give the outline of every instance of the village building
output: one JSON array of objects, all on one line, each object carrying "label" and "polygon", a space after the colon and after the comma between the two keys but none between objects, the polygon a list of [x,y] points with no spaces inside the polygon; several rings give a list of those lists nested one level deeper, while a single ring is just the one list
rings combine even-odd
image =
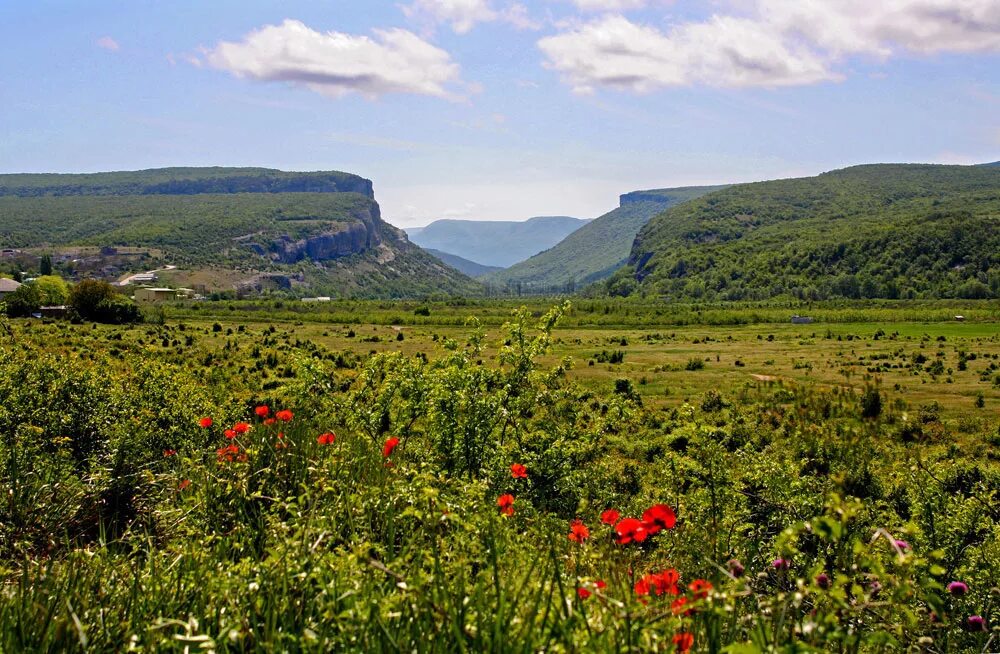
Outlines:
[{"label": "village building", "polygon": [[17,290],[21,285],[21,284],[12,279],[6,278],[0,278],[0,301],[7,295]]},{"label": "village building", "polygon": [[177,298],[177,290],[168,288],[154,288],[142,287],[135,290],[134,299],[138,302],[156,302],[173,300]]}]

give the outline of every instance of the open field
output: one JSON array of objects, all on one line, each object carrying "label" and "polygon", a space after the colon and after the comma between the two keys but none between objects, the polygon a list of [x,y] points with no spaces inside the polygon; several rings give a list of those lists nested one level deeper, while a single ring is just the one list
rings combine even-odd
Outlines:
[{"label": "open field", "polygon": [[[783,307],[717,309],[590,304],[542,315],[540,304],[513,314],[510,303],[306,306],[222,302],[147,308],[147,324],[124,326],[14,319],[0,329],[0,481],[9,491],[0,512],[0,651],[160,651],[195,647],[216,651],[779,651],[988,651],[997,619],[995,579],[1000,578],[1000,336],[992,304],[813,307],[814,325],[753,319],[790,313]],[[699,314],[715,324],[687,324]]]}]

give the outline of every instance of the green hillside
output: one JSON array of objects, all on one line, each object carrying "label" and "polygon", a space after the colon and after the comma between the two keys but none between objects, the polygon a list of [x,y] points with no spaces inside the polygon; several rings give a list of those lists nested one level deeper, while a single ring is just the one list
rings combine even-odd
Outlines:
[{"label": "green hillside", "polygon": [[446,264],[473,278],[478,278],[488,274],[503,269],[496,266],[486,266],[453,254],[429,248],[425,248],[426,251]]},{"label": "green hillside", "polygon": [[570,290],[608,277],[626,263],[636,234],[652,217],[669,207],[724,187],[686,187],[632,192],[621,196],[619,207],[576,230],[554,246],[508,268],[486,276],[484,280],[489,284],[502,287],[517,286],[524,292],[543,292],[553,290]]},{"label": "green hillside", "polygon": [[401,231],[382,221],[370,180],[342,172],[290,173],[266,169],[175,168],[144,171],[82,175],[0,175],[0,247],[53,252],[78,246],[148,248],[161,263],[179,266],[171,280],[181,284],[200,282],[218,291],[238,286],[256,288],[265,279],[298,294],[320,293],[339,296],[388,297],[434,293],[476,293],[479,285],[407,241]]},{"label": "green hillside", "polygon": [[405,230],[411,241],[422,247],[450,253],[483,265],[501,267],[510,266],[556,244],[568,235],[586,224],[586,220],[564,216],[541,216],[522,221],[487,221],[444,219],[433,222],[425,227]]},{"label": "green hillside", "polygon": [[842,298],[875,298],[1000,297],[1000,168],[982,166],[899,165],[857,166],[816,176],[733,186],[663,212],[647,224],[638,235],[627,266],[605,284],[605,291],[622,295],[639,293],[673,299],[755,300],[782,296],[809,299]]}]

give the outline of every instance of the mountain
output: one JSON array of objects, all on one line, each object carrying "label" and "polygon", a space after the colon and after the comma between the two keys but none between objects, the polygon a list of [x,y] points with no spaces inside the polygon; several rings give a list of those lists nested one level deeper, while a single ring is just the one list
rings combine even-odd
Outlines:
[{"label": "mountain", "polygon": [[139,248],[154,261],[178,266],[168,277],[177,284],[202,283],[210,289],[254,288],[276,285],[304,294],[369,297],[397,297],[433,293],[466,294],[479,292],[479,285],[409,242],[403,232],[382,220],[370,180],[344,172],[293,173],[261,168],[169,168],[152,170],[88,174],[28,174],[0,175],[0,246],[51,251],[80,246]]},{"label": "mountain", "polygon": [[426,251],[446,264],[473,278],[478,278],[496,271],[502,270],[502,268],[494,266],[486,266],[463,258],[453,254],[429,248],[425,248]]},{"label": "mountain", "polygon": [[589,221],[565,216],[534,217],[526,221],[482,221],[446,219],[433,222],[425,227],[405,230],[411,241],[419,246],[450,253],[483,265],[503,267],[509,266],[554,245]]},{"label": "mountain", "polygon": [[620,206],[574,231],[556,245],[508,268],[486,276],[484,281],[491,285],[503,287],[517,285],[524,291],[570,290],[608,277],[626,263],[636,234],[652,217],[671,206],[722,188],[724,186],[706,186],[637,191],[620,196]]},{"label": "mountain", "polygon": [[608,293],[624,295],[637,293],[669,299],[758,300],[781,296],[808,299],[844,298],[1000,297],[1000,167],[885,164],[850,167],[812,177],[736,185],[668,209],[651,220],[638,234],[627,265],[604,285]]}]

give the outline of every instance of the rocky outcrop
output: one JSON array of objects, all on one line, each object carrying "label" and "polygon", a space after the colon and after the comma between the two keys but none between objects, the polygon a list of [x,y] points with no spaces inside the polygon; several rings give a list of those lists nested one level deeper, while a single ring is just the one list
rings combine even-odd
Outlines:
[{"label": "rocky outcrop", "polygon": [[331,222],[328,228],[318,233],[303,238],[295,239],[285,235],[272,244],[272,257],[279,263],[293,263],[306,259],[320,262],[365,252],[379,247],[383,241],[382,234],[390,227],[381,221],[378,203],[372,202],[366,211],[358,211],[350,222]]}]

